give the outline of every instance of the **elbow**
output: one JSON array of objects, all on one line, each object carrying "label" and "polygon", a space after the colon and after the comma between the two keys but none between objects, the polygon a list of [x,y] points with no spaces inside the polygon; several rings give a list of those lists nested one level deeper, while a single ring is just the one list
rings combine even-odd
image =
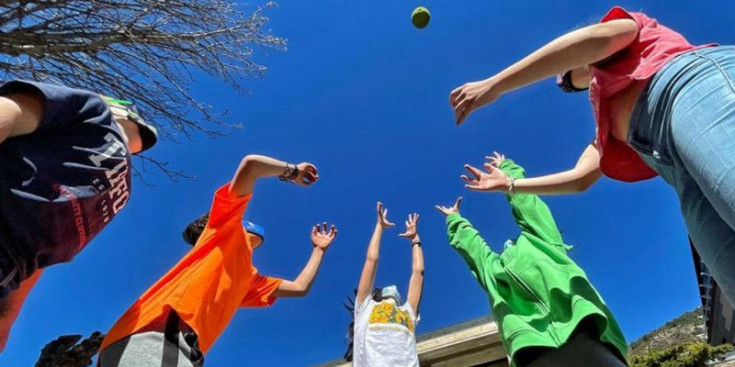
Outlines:
[{"label": "elbow", "polygon": [[258,164],[258,161],[255,155],[247,155],[242,159],[241,164],[242,170],[243,172],[250,171],[254,170]]},{"label": "elbow", "polygon": [[297,281],[294,291],[294,295],[298,297],[303,297],[307,295],[310,291],[310,284],[298,283]]},{"label": "elbow", "polygon": [[576,193],[581,193],[586,191],[594,185],[601,176],[599,169],[584,175],[577,180],[576,181],[573,188]]},{"label": "elbow", "polygon": [[368,254],[367,258],[366,259],[366,265],[377,265],[379,259],[378,255],[376,255]]},{"label": "elbow", "polygon": [[636,21],[632,19],[619,19],[616,21],[612,21],[605,23],[608,27],[609,46],[618,48],[619,49],[626,47],[635,40],[639,32],[639,27]]},{"label": "elbow", "polygon": [[594,167],[590,167],[583,165],[579,165],[570,171],[571,177],[567,180],[567,184],[566,186],[568,191],[574,193],[581,193],[586,191],[596,183],[602,175],[598,164]]},{"label": "elbow", "polygon": [[243,158],[240,165],[239,171],[239,175],[243,177],[250,178],[256,178],[260,176],[260,171],[261,163],[257,155],[248,155]]},{"label": "elbow", "polygon": [[593,182],[591,182],[583,180],[579,180],[579,182],[576,182],[572,187],[572,193],[581,193],[585,192],[592,186]]},{"label": "elbow", "polygon": [[607,58],[631,44],[637,36],[639,31],[637,23],[631,19],[621,19],[599,24],[590,36],[590,40],[594,42],[599,53],[596,57],[600,60]]},{"label": "elbow", "polygon": [[412,269],[412,275],[424,277],[424,267],[422,266],[413,266]]},{"label": "elbow", "polygon": [[295,296],[298,297],[306,297],[304,296],[308,295],[309,291],[308,289],[303,289],[305,290],[302,290],[295,292]]},{"label": "elbow", "polygon": [[0,143],[11,137],[18,121],[21,119],[22,111],[19,105],[14,101],[6,97],[0,97],[0,111],[2,111],[2,116],[0,116]]}]

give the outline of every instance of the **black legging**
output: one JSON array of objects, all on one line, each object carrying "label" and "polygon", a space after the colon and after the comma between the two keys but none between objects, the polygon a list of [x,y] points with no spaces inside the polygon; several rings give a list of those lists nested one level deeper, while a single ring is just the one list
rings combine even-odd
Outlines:
[{"label": "black legging", "polygon": [[620,360],[616,354],[611,351],[608,347],[597,338],[587,333],[575,335],[558,349],[552,349],[526,366],[527,367],[588,367],[592,366],[597,367],[624,367],[628,365]]},{"label": "black legging", "polygon": [[622,367],[627,366],[627,362],[614,351],[612,346],[601,342],[599,338],[600,333],[596,323],[592,317],[587,317],[578,324],[572,336],[563,345],[558,348],[534,347],[522,349],[517,353],[515,362],[518,367]]}]

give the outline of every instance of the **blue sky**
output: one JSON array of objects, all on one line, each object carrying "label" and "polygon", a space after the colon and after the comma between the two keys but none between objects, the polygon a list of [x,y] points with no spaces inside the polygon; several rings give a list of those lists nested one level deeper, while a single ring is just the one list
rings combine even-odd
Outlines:
[{"label": "blue sky", "polygon": [[[492,106],[476,113],[460,128],[455,127],[447,100],[449,91],[462,83],[488,77],[563,32],[598,19],[614,4],[645,12],[687,36],[692,43],[735,43],[730,22],[735,6],[731,0],[569,1],[355,1],[327,0],[316,2],[286,1],[268,13],[273,33],[289,39],[288,51],[257,50],[257,60],[270,67],[264,79],[245,82],[252,95],[240,94],[202,75],[195,92],[204,101],[232,110],[231,122],[244,122],[244,128],[217,140],[197,136],[194,142],[159,144],[152,154],[198,178],[175,183],[158,174],[148,177],[152,187],[136,181],[128,208],[72,262],[48,269],[27,301],[0,361],[1,366],[32,366],[44,344],[63,334],[105,332],[136,298],[188,251],[179,234],[187,223],[209,208],[213,190],[230,179],[240,159],[248,153],[265,154],[294,162],[311,161],[319,167],[322,181],[308,190],[271,180],[259,182],[247,217],[267,228],[268,238],[254,260],[261,273],[294,279],[310,256],[309,227],[320,220],[338,224],[340,236],[329,251],[311,293],[306,298],[279,300],[271,309],[241,309],[206,358],[208,366],[308,366],[342,356],[349,315],[341,305],[357,283],[375,218],[375,200],[382,200],[398,224],[411,211],[418,211],[426,261],[426,277],[419,334],[488,314],[489,303],[459,256],[447,245],[445,223],[433,204],[449,204],[459,195],[465,195],[464,212],[496,250],[518,233],[502,195],[465,192],[459,179],[464,162],[479,164],[485,155],[495,149],[522,164],[532,176],[570,168],[595,130],[587,95],[570,96],[559,92],[550,80],[506,96]],[[675,193],[659,179],[631,185],[604,179],[582,195],[546,198],[568,243],[576,246],[571,256],[584,268],[617,317],[629,342],[699,304],[690,252]],[[376,285],[397,284],[405,294],[410,271],[410,251],[398,228],[385,233]],[[419,31],[410,26],[410,12],[418,5],[428,6],[433,16],[429,28]]]}]

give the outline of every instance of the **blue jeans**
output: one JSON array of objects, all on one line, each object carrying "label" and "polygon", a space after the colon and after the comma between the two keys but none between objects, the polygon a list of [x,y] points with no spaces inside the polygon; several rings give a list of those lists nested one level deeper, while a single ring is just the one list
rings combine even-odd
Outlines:
[{"label": "blue jeans", "polygon": [[735,304],[735,46],[722,46],[692,51],[678,56],[657,72],[639,96],[631,118],[628,142],[646,163],[677,191],[684,219],[694,246],[731,305]]}]

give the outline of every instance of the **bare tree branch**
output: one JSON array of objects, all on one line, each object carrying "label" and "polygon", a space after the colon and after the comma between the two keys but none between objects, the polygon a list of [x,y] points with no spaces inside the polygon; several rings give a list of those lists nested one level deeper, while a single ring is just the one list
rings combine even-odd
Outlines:
[{"label": "bare tree branch", "polygon": [[163,162],[157,159],[142,155],[137,155],[141,162],[140,166],[134,165],[133,167],[134,173],[145,185],[154,186],[145,181],[143,173],[148,171],[147,165],[152,165],[167,176],[171,181],[178,182],[179,179],[192,179],[196,176],[190,176],[179,170],[175,170],[168,168],[169,162]]},{"label": "bare tree branch", "polygon": [[[198,101],[191,93],[194,71],[202,72],[222,81],[239,91],[244,91],[243,81],[248,78],[260,78],[267,68],[252,60],[255,47],[286,49],[286,40],[272,35],[265,27],[268,20],[263,12],[276,6],[272,1],[256,6],[248,13],[234,1],[224,0],[1,0],[0,5],[0,79],[25,78],[93,90],[107,95],[136,100],[147,119],[157,124],[164,138],[173,139],[182,135],[189,139],[194,132],[201,132],[211,137],[224,134],[223,128],[237,127],[239,122],[226,122],[226,109],[219,110]],[[165,169],[166,164],[144,157],[145,162],[153,163],[173,179],[186,177],[179,172]]]}]

